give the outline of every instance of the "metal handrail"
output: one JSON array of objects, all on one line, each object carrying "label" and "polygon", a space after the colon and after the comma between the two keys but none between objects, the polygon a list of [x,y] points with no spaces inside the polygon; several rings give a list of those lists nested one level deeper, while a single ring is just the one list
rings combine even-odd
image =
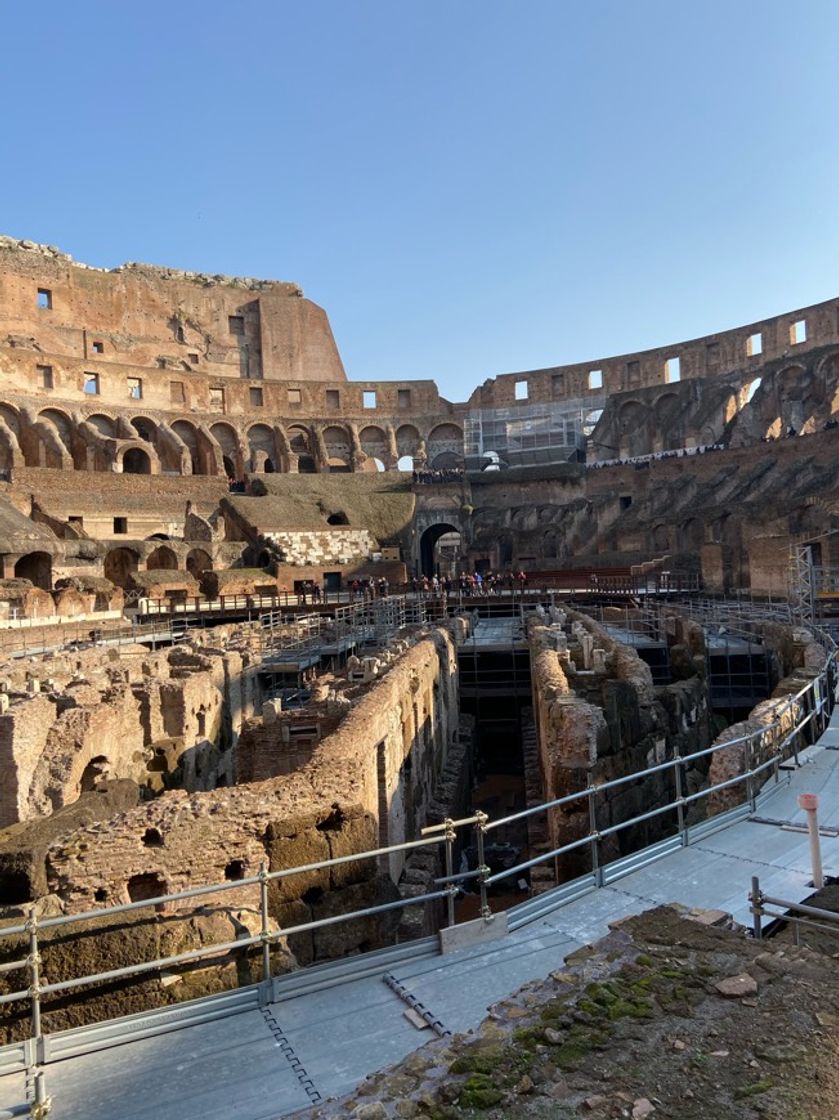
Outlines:
[{"label": "metal handrail", "polygon": [[[454,899],[465,879],[476,880],[480,894],[480,914],[487,922],[493,918],[488,902],[488,888],[499,881],[588,846],[591,853],[593,886],[602,886],[604,881],[601,844],[605,838],[671,811],[677,813],[677,834],[684,846],[690,842],[684,808],[718,791],[746,783],[746,804],[756,807],[756,779],[772,768],[779,779],[779,768],[789,749],[798,761],[797,737],[812,723],[814,742],[819,730],[815,717],[822,717],[822,731],[839,696],[837,681],[837,652],[834,648],[822,672],[795,695],[787,698],[772,723],[757,732],[687,754],[493,821],[483,811],[457,821],[448,820],[422,830],[423,838],[270,872],[263,862],[257,875],[80,913],[39,919],[34,904],[25,922],[0,929],[0,939],[27,933],[30,951],[25,959],[0,965],[0,972],[29,968],[28,987],[0,996],[0,1006],[29,999],[31,1008],[31,1036],[34,1042],[26,1061],[32,1066],[38,1101],[45,1099],[41,1013],[42,996],[158,970],[261,945],[263,982],[271,981],[270,947],[289,935],[414,905],[446,900],[448,925],[455,925]],[[170,908],[174,902],[249,888],[259,886],[261,929],[257,934],[103,972],[45,983],[40,973],[39,931],[92,921],[145,908]],[[271,930],[267,890],[270,882],[305,873],[441,844],[445,846],[446,874],[430,884],[442,889],[277,930]],[[503,825],[578,801],[588,800],[590,826],[588,834],[493,875],[485,861],[485,835]],[[611,789],[668,771],[674,774],[676,798],[649,811],[601,829],[597,827],[596,799]],[[696,759],[744,742],[750,746],[743,772],[685,797],[682,787],[684,766]],[[478,865],[473,871],[453,873],[453,848],[463,828],[475,829]],[[754,747],[766,746],[766,739],[781,727],[783,715],[800,703],[803,713],[792,728],[773,744],[772,756],[757,764]]]},{"label": "metal handrail", "polygon": [[[839,937],[839,912],[833,911],[799,902],[792,902],[767,895],[761,890],[758,877],[753,877],[751,889],[749,893],[750,910],[753,920],[753,936],[758,940],[762,939],[762,918],[767,917],[787,921],[793,924],[796,946],[800,943],[800,925],[822,930]],[[812,918],[817,918],[822,920],[813,922]]]}]

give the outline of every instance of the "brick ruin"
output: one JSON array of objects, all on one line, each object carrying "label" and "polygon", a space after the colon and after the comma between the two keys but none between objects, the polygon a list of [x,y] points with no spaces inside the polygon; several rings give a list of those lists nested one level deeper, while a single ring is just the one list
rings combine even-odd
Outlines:
[{"label": "brick ruin", "polygon": [[[446,401],[432,381],[375,383],[347,380],[325,313],[291,284],[128,264],[109,271],[82,265],[50,247],[0,237],[0,688],[0,901],[13,909],[34,900],[71,913],[228,881],[415,838],[421,826],[470,809],[473,783],[472,719],[461,713],[457,648],[476,620],[440,610],[367,649],[317,664],[298,708],[279,701],[263,666],[265,600],[298,613],[306,586],[340,595],[360,581],[411,592],[410,578],[440,570],[439,541],[451,533],[460,570],[526,570],[532,586],[566,573],[628,572],[633,565],[692,576],[711,592],[787,593],[789,546],[812,541],[822,565],[835,560],[832,532],[839,529],[839,467],[834,416],[839,408],[839,301],[835,300],[690,342],[629,355],[490,378],[461,404]],[[657,686],[640,654],[591,617],[557,601],[530,614],[524,626],[533,690],[529,801],[545,800],[718,742],[721,749],[687,777],[692,791],[737,763],[725,744],[745,723],[723,730],[711,711],[700,628],[671,611],[670,682]],[[308,873],[271,884],[271,920],[279,928],[422,892],[441,871],[436,857],[414,854]],[[256,928],[258,891],[231,887],[208,909],[179,904],[100,930],[101,953],[144,946],[158,956],[224,931]],[[436,907],[405,908],[392,919],[365,919],[289,937],[275,956],[275,968],[288,968],[431,932],[441,919]],[[131,1011],[245,980],[250,964],[230,959],[168,979],[127,985],[118,1008]],[[176,644],[102,646],[111,626],[220,605],[222,615]],[[816,670],[824,653],[788,629],[761,635],[777,662],[770,705],[749,715],[749,729],[769,717],[778,698]],[[671,793],[656,777],[599,803],[601,828],[663,803]],[[587,809],[554,814],[527,840],[532,851],[582,835],[590,826]],[[607,857],[657,838],[655,820],[609,841]],[[105,996],[92,994],[85,1010],[53,1009],[53,1026],[101,1013]],[[32,629],[54,637],[51,652],[19,656]],[[92,938],[79,934],[78,968],[100,959]],[[251,620],[224,618],[224,600],[246,601]],[[563,879],[585,867],[582,855],[553,869]],[[56,945],[45,949],[72,969],[72,954]]]}]

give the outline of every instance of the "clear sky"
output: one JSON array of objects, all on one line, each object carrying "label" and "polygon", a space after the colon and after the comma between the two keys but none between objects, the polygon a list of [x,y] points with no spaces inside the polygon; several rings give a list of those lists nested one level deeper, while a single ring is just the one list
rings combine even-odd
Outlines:
[{"label": "clear sky", "polygon": [[207,271],[293,280],[327,310],[350,378],[434,378],[448,398],[461,401],[484,379],[499,373],[604,357],[723,329],[839,295],[839,147],[837,143],[839,6],[836,0],[350,0],[148,0],[136,5],[112,0],[6,0],[0,6],[3,33],[0,231],[57,245],[87,263],[110,267],[130,259]]}]

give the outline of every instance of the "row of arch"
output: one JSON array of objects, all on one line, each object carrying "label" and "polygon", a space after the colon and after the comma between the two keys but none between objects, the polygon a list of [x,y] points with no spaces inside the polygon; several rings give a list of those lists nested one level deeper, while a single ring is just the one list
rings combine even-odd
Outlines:
[{"label": "row of arch", "polygon": [[438,469],[463,464],[463,430],[449,421],[433,425],[424,436],[415,424],[393,426],[315,423],[270,424],[258,421],[241,430],[226,420],[207,424],[183,417],[164,421],[147,415],[113,416],[103,412],[83,417],[70,415],[57,408],[33,409],[0,402],[0,467],[34,466],[144,474],[171,473],[243,477],[245,473],[297,472],[304,473],[392,470],[411,470],[416,460]]},{"label": "row of arch", "polygon": [[658,395],[653,399],[640,395],[609,402],[592,437],[601,458],[626,458],[681,448],[711,444],[725,438],[737,445],[781,435],[791,428],[798,434],[816,431],[839,412],[839,353],[831,352],[810,365],[802,362],[787,363],[776,369],[762,370],[760,376],[752,375],[732,384],[716,381],[701,388],[690,382]]}]

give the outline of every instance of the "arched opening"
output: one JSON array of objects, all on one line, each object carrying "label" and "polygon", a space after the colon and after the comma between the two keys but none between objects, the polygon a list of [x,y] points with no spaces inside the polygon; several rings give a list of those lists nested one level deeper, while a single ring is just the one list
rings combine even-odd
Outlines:
[{"label": "arched opening", "polygon": [[[50,430],[47,434],[43,430],[38,433],[40,441],[38,465],[57,468],[62,466],[61,449],[72,456],[73,450],[75,428],[69,417],[59,409],[45,409],[38,414],[38,422]],[[84,467],[87,463],[80,455],[78,461],[74,459],[74,467]],[[49,437],[50,432],[56,440],[54,444]]]},{"label": "arched opening", "polygon": [[34,586],[49,592],[52,588],[52,560],[49,554],[45,552],[34,552],[21,557],[14,566],[14,577],[29,580]]},{"label": "arched opening", "polygon": [[338,511],[327,516],[327,524],[336,526],[341,525],[349,525],[349,520],[346,514],[342,511]]},{"label": "arched opening", "polygon": [[618,416],[618,424],[620,436],[620,446],[619,453],[621,457],[631,457],[648,454],[650,450],[646,432],[647,425],[648,411],[643,405],[636,401],[629,401],[621,406]]},{"label": "arched opening", "polygon": [[18,437],[20,436],[20,422],[19,415],[16,409],[9,405],[4,403],[0,403],[0,417],[14,434]]},{"label": "arched opening", "polygon": [[323,430],[323,441],[326,453],[330,473],[340,473],[351,470],[352,456],[352,446],[349,432],[344,428],[337,425],[330,425]]},{"label": "arched opening", "polygon": [[702,524],[697,518],[690,518],[682,525],[681,532],[681,550],[684,552],[698,552],[702,545],[704,537],[704,532]]},{"label": "arched opening", "polygon": [[187,556],[186,563],[187,570],[195,579],[199,579],[201,574],[205,571],[212,570],[212,560],[209,554],[203,549],[191,549]]},{"label": "arched opening", "polygon": [[[408,424],[404,424],[399,427],[396,432],[396,442],[398,455],[401,457],[408,457],[412,460],[417,455],[420,445],[420,435],[418,430],[414,425]],[[410,467],[401,469],[413,469]]]},{"label": "arched opening", "polygon": [[247,434],[250,470],[256,472],[273,473],[275,465],[276,453],[274,434],[272,428],[264,424],[254,424],[248,430]]},{"label": "arched opening", "polygon": [[80,793],[92,792],[96,790],[99,783],[108,779],[110,775],[110,765],[106,756],[97,756],[88,763],[83,772],[80,779]]},{"label": "arched opening", "polygon": [[383,463],[388,455],[388,440],[385,431],[379,427],[371,425],[362,428],[359,434],[359,442],[362,450],[369,458]]},{"label": "arched opening", "polygon": [[242,463],[238,434],[228,423],[215,423],[210,428],[210,434],[217,442],[221,451],[223,468],[227,477],[234,480],[238,480],[242,472],[240,464]]},{"label": "arched opening", "polygon": [[148,454],[143,450],[136,448],[131,448],[125,452],[123,459],[123,473],[132,474],[151,474],[151,463]]},{"label": "arched opening", "polygon": [[414,459],[412,455],[402,455],[397,462],[397,469],[401,472],[412,472],[414,467]]},{"label": "arched opening", "polygon": [[155,442],[156,426],[153,421],[146,417],[136,417],[131,420],[131,424],[140,438],[146,442],[153,444]]},{"label": "arched opening", "polygon": [[151,552],[147,559],[146,564],[147,570],[178,570],[178,559],[176,553],[170,548],[163,546],[159,546]]},{"label": "arched opening", "polygon": [[138,555],[132,550],[125,548],[116,548],[107,553],[104,559],[103,569],[105,577],[118,587],[126,590],[130,585],[132,576],[138,569]]},{"label": "arched opening", "polygon": [[461,552],[462,542],[460,531],[452,524],[440,523],[427,528],[420,539],[420,562],[422,573],[429,577],[435,574],[452,577],[457,574]]},{"label": "arched opening", "polygon": [[306,454],[301,454],[298,459],[298,473],[313,474],[318,472],[316,466],[313,456]]},{"label": "arched opening", "polygon": [[653,548],[657,551],[663,551],[669,549],[669,532],[667,527],[663,525],[659,525],[654,528],[652,536],[652,540]]},{"label": "arched opening", "polygon": [[455,468],[463,465],[463,432],[457,425],[446,423],[437,426],[430,432],[427,443],[427,459],[430,466],[434,469],[446,469]]},{"label": "arched opening", "polygon": [[172,429],[185,445],[189,453],[191,465],[191,473],[195,475],[202,474],[201,459],[199,452],[198,435],[194,425],[184,420],[177,420],[171,425]]}]

